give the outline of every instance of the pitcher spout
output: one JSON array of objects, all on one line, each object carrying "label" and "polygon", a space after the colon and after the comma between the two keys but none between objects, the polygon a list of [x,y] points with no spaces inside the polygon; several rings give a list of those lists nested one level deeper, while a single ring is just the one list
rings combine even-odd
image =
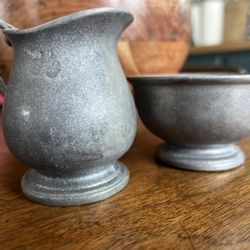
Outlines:
[{"label": "pitcher spout", "polygon": [[110,14],[108,15],[105,14],[104,16],[106,16],[107,20],[107,21],[109,24],[110,29],[109,33],[116,35],[117,40],[118,40],[120,36],[127,27],[132,23],[134,19],[133,15],[129,12],[123,9],[119,9],[107,8],[108,11],[109,9]]}]

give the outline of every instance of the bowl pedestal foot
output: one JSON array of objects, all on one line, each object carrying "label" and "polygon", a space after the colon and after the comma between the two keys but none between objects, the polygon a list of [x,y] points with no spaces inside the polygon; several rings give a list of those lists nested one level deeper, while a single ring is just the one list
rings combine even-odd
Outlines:
[{"label": "bowl pedestal foot", "polygon": [[102,167],[95,167],[91,168],[91,172],[86,172],[81,176],[68,177],[66,176],[46,176],[33,169],[28,171],[23,177],[21,185],[24,195],[29,199],[35,202],[48,205],[57,206],[69,206],[92,203],[98,201],[105,199],[115,194],[123,189],[127,185],[129,178],[129,173],[127,167],[120,162],[115,162],[117,163]]},{"label": "bowl pedestal foot", "polygon": [[168,165],[174,166],[179,168],[197,171],[222,171],[231,169],[239,167],[243,164],[245,159],[244,154],[239,147],[233,144],[219,145],[211,145],[203,146],[199,147],[190,145],[188,146],[178,146],[168,145],[164,144],[159,147],[156,153],[156,158],[160,161]]}]

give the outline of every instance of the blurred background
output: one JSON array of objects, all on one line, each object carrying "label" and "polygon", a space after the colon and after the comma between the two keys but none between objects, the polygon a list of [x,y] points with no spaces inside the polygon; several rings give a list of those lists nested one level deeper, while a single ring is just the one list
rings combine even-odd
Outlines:
[{"label": "blurred background", "polygon": [[[122,66],[127,75],[160,74],[183,72],[213,71],[243,73],[250,71],[250,63],[248,63],[250,56],[250,0],[135,0],[41,0],[0,0],[0,18],[19,28],[29,28],[77,11],[104,6],[125,8],[133,13],[135,17],[135,21],[122,36],[119,42],[118,51]],[[7,81],[10,72],[13,59],[12,49],[6,45],[2,36],[0,40],[0,75]]]},{"label": "blurred background", "polygon": [[250,57],[250,0],[193,0],[191,3],[191,38],[192,44],[190,49],[189,56],[186,62],[186,66],[200,67],[204,66],[204,68],[209,66],[215,68],[228,69],[242,72],[242,70],[247,73],[250,69],[249,59]]}]

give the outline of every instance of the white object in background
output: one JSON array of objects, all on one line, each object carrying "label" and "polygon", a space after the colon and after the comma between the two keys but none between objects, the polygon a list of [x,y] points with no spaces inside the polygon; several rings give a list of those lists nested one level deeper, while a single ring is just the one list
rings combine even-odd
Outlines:
[{"label": "white object in background", "polygon": [[194,1],[192,2],[191,11],[191,25],[192,39],[194,44],[198,46],[201,45],[202,45],[201,22],[201,6],[200,2],[196,1]]},{"label": "white object in background", "polygon": [[201,6],[201,14],[200,12],[201,18],[201,36],[202,44],[206,46],[213,45],[217,45],[222,43],[223,41],[224,29],[224,17],[225,1],[223,0],[204,0],[200,2]]}]

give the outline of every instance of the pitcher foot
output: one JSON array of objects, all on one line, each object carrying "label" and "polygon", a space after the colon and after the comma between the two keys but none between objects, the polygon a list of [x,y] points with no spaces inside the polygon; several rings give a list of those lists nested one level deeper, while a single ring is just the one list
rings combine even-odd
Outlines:
[{"label": "pitcher foot", "polygon": [[21,185],[24,195],[29,199],[35,202],[48,205],[59,206],[69,206],[92,203],[98,201],[105,199],[119,192],[127,185],[129,178],[129,172],[126,166],[120,162],[117,162],[113,165],[108,166],[103,170],[95,173],[87,174],[83,176],[75,177],[52,177],[43,175],[33,169],[29,171],[23,176]]}]

